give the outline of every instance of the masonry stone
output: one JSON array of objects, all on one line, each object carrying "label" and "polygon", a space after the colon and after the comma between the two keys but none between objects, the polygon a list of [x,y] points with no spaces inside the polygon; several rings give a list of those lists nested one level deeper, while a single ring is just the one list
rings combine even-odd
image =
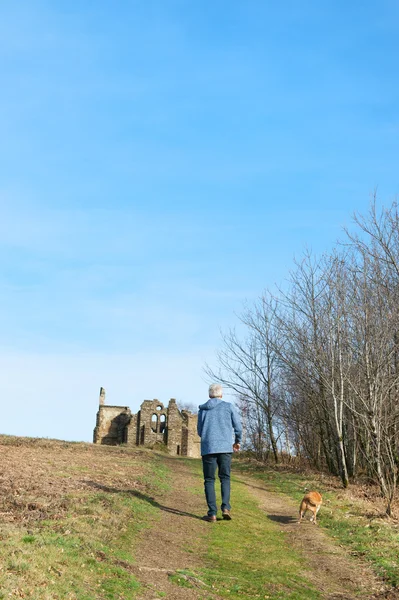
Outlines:
[{"label": "masonry stone", "polygon": [[104,405],[105,403],[105,395],[106,397],[105,389],[101,387],[100,389],[99,404],[100,405]]},{"label": "masonry stone", "polygon": [[176,400],[172,398],[166,406],[157,399],[143,401],[138,412],[134,415],[128,406],[110,406],[105,404],[105,389],[100,387],[99,409],[97,413],[96,425],[93,434],[93,442],[98,444],[117,445],[124,443],[129,446],[139,446],[154,447],[158,444],[164,444],[170,454],[196,458],[200,457],[200,439],[197,433],[197,415],[185,410],[180,411],[177,405]]}]

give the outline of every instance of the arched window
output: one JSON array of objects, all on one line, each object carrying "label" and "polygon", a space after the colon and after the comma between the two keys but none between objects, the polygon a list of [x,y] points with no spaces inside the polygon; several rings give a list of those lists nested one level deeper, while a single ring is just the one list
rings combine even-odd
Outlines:
[{"label": "arched window", "polygon": [[151,427],[152,431],[156,433],[157,431],[158,418],[157,414],[153,414],[151,420]]},{"label": "arched window", "polygon": [[166,423],[166,417],[163,413],[161,416],[160,414],[160,433],[163,433],[165,429]]}]

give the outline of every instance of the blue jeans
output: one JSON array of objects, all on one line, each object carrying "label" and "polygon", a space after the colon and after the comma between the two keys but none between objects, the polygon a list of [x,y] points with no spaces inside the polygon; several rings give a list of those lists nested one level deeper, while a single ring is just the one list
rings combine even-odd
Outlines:
[{"label": "blue jeans", "polygon": [[231,509],[230,502],[230,478],[232,453],[218,453],[214,454],[209,454],[202,456],[205,494],[208,507],[208,516],[216,516],[217,510],[215,488],[215,481],[216,469],[218,466],[218,474],[221,485],[221,492],[222,500],[221,509]]}]

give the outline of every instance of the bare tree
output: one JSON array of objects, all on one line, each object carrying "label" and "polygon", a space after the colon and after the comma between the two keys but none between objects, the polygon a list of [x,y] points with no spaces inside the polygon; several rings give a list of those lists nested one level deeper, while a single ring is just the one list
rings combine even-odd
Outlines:
[{"label": "bare tree", "polygon": [[178,408],[181,412],[183,410],[196,414],[198,413],[198,406],[192,402],[188,401],[179,400],[177,403]]},{"label": "bare tree", "polygon": [[274,327],[274,306],[263,301],[260,308],[255,306],[255,310],[247,310],[241,317],[242,324],[246,326],[247,336],[240,338],[234,329],[222,335],[222,348],[217,354],[218,368],[214,369],[207,364],[204,371],[211,379],[219,381],[234,391],[240,399],[245,399],[247,407],[253,406],[257,416],[255,420],[258,424],[258,439],[260,443],[261,433],[265,435],[276,463],[279,461],[278,442],[278,434],[277,377],[278,366],[275,348],[276,344],[276,331]]},{"label": "bare tree", "polygon": [[282,295],[286,310],[280,322],[280,327],[286,340],[282,347],[281,357],[287,369],[292,373],[291,381],[301,385],[302,391],[301,397],[306,403],[313,416],[313,420],[327,464],[331,472],[338,472],[345,488],[349,484],[344,438],[344,370],[348,368],[344,359],[343,343],[345,314],[344,305],[344,265],[339,256],[325,257],[317,261],[308,250],[301,261],[296,263],[298,268],[291,274],[290,289]]},{"label": "bare tree", "polygon": [[218,369],[207,367],[207,374],[236,391],[246,421],[249,441],[262,457],[271,451],[277,463],[281,450],[306,457],[318,468],[328,468],[330,472],[340,476],[343,486],[348,487],[350,477],[364,470],[378,482],[389,513],[396,494],[399,463],[399,217],[396,202],[388,209],[377,210],[374,197],[368,216],[354,216],[356,232],[347,232],[346,243],[318,260],[307,250],[297,262],[285,289],[272,294],[268,291],[240,316],[240,335],[233,329],[222,336],[222,347],[218,355]]},{"label": "bare tree", "polygon": [[349,236],[353,249],[357,256],[356,270],[352,271],[353,324],[354,328],[353,342],[357,355],[357,369],[354,376],[349,379],[350,385],[356,396],[356,406],[351,408],[356,417],[359,434],[362,440],[361,448],[370,474],[376,477],[383,495],[387,502],[387,513],[391,515],[391,506],[396,492],[398,472],[398,407],[399,373],[398,368],[399,292],[399,226],[397,207],[395,202],[389,210],[384,209],[378,214],[374,197],[368,218],[356,217],[356,222],[360,228],[360,234]]}]

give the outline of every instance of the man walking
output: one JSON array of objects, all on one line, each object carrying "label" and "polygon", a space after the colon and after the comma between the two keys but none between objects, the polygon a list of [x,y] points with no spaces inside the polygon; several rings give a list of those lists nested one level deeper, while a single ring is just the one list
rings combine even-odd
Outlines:
[{"label": "man walking", "polygon": [[[209,522],[216,522],[217,510],[215,488],[215,480],[216,468],[218,468],[218,475],[220,480],[222,501],[221,507],[223,519],[231,520],[230,491],[230,482],[231,460],[233,451],[239,451],[242,432],[242,428],[239,416],[235,408],[232,404],[222,400],[223,393],[222,386],[218,384],[212,384],[209,388],[209,400],[204,404],[199,406],[197,433],[201,438],[201,452],[203,467],[205,494],[209,512],[202,519]],[[233,442],[233,430],[235,438]]]}]

